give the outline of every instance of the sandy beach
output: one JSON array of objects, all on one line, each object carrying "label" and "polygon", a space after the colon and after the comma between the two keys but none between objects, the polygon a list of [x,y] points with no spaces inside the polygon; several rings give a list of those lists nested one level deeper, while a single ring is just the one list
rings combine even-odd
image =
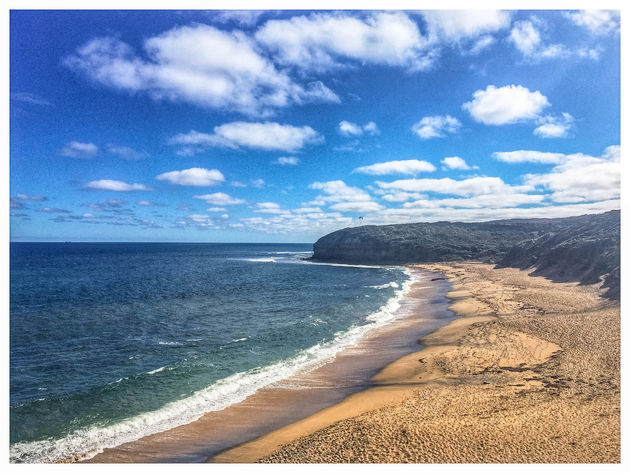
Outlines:
[{"label": "sandy beach", "polygon": [[346,398],[343,402],[249,442],[214,456],[208,461],[221,462],[312,463],[370,462],[487,463],[614,463],[620,460],[620,304],[601,298],[598,286],[580,286],[574,283],[554,283],[542,277],[530,277],[527,272],[514,269],[496,269],[486,264],[467,262],[463,263],[421,265],[422,269],[441,272],[452,282],[450,309],[460,317],[422,339],[423,350],[404,357],[388,366],[374,377],[375,386]]}]

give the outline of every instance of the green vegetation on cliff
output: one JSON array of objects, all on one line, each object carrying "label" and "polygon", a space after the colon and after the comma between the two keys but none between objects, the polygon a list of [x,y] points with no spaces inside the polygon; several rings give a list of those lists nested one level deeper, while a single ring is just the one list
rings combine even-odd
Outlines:
[{"label": "green vegetation on cliff", "polygon": [[315,243],[313,259],[319,261],[359,264],[394,264],[468,260],[478,260],[495,264],[499,267],[517,267],[523,269],[534,269],[533,274],[545,276],[555,281],[578,281],[584,284],[592,284],[603,278],[604,286],[608,288],[606,296],[615,299],[619,299],[620,247],[620,210],[598,214],[564,218],[542,219],[515,219],[476,223],[444,222],[352,227],[340,230],[324,236]]}]

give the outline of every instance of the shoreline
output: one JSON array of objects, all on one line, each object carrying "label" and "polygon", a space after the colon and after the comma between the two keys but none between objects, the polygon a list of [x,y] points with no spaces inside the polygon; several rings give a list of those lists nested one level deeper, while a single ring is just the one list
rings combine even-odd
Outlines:
[{"label": "shoreline", "polygon": [[[363,390],[372,384],[371,378],[385,366],[404,355],[417,351],[418,339],[452,319],[452,313],[446,309],[447,303],[444,295],[450,288],[450,284],[444,279],[427,284],[436,274],[416,268],[416,276],[412,279],[409,290],[398,301],[401,305],[397,310],[397,318],[383,325],[375,327],[362,337],[358,344],[349,346],[338,352],[332,360],[316,368],[306,370],[260,389],[245,399],[219,411],[208,412],[195,421],[102,451],[91,458],[78,461],[93,463],[126,462],[202,462],[221,451],[254,439],[336,404],[348,396]],[[427,310],[417,310],[427,302]]]},{"label": "shoreline", "polygon": [[516,269],[493,269],[490,265],[469,262],[414,266],[444,274],[451,283],[449,309],[460,316],[419,341],[426,347],[389,364],[373,378],[375,386],[350,396],[340,403],[264,436],[222,452],[207,460],[218,463],[248,463],[257,461],[271,463],[411,462],[422,463],[555,463],[615,463],[620,461],[619,332],[620,305],[601,298],[598,287],[552,282]]}]

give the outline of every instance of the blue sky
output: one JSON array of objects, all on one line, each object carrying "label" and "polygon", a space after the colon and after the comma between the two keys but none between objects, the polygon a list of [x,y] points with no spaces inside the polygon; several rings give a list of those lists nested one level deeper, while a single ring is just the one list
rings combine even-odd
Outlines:
[{"label": "blue sky", "polygon": [[12,11],[10,19],[10,229],[12,241],[139,241],[310,242],[331,231],[353,225],[449,220],[476,221],[517,217],[561,217],[620,208],[620,68],[619,13],[612,11],[484,11],[80,11]]}]

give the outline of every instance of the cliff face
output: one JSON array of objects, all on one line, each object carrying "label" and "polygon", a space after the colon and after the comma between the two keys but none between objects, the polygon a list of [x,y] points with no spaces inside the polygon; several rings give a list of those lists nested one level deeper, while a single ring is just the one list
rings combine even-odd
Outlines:
[{"label": "cliff face", "polygon": [[585,284],[596,282],[603,276],[609,297],[619,298],[619,267],[620,211],[613,211],[602,214],[552,219],[518,219],[476,223],[457,223],[445,222],[353,227],[337,231],[320,238],[314,245],[314,260],[347,263],[397,264],[465,260],[470,259],[493,263],[498,263],[499,267],[537,268],[535,274],[546,276],[559,281],[578,281]]}]

